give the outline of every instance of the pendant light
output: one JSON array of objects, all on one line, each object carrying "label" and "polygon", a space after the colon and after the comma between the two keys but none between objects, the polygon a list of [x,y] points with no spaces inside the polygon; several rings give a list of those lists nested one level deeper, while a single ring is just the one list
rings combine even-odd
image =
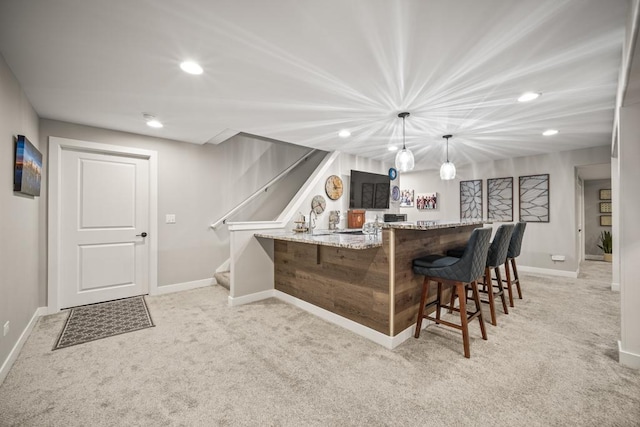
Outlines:
[{"label": "pendant light", "polygon": [[440,172],[440,178],[443,180],[451,180],[455,178],[456,173],[456,169],[454,164],[449,161],[448,156],[448,141],[453,135],[445,135],[442,137],[446,139],[446,162],[441,165]]},{"label": "pendant light", "polygon": [[401,172],[405,172],[410,171],[414,168],[414,156],[412,152],[406,148],[405,142],[405,118],[411,114],[408,112],[403,112],[398,114],[398,117],[402,118],[403,122],[403,145],[402,150],[398,151],[395,160],[396,169]]}]

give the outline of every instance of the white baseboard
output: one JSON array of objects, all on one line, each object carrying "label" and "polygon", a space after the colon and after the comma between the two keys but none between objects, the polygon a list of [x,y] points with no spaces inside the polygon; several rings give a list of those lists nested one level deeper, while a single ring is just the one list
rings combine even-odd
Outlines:
[{"label": "white baseboard", "polygon": [[634,369],[640,369],[640,354],[636,354],[622,350],[622,346],[621,341],[618,341],[619,355],[619,363]]},{"label": "white baseboard", "polygon": [[33,329],[38,318],[48,313],[48,307],[38,307],[29,322],[25,328],[0,369],[0,385],[2,384],[18,356],[28,337]]},{"label": "white baseboard", "polygon": [[230,296],[228,298],[228,305],[232,307],[250,303],[270,298],[275,296],[274,294],[275,290],[271,289],[272,290],[268,290],[234,298]]},{"label": "white baseboard", "polygon": [[518,265],[517,268],[519,272],[524,272],[538,274],[542,274],[556,276],[564,277],[577,278],[578,276],[578,271],[573,271],[561,270],[541,268],[536,267],[522,266]]},{"label": "white baseboard", "polygon": [[210,286],[217,283],[214,278],[208,278],[199,280],[187,282],[168,285],[162,286],[158,286],[155,295],[159,295],[176,292],[189,290],[198,288],[203,287]]},{"label": "white baseboard", "polygon": [[611,285],[611,291],[618,292],[620,292],[620,285],[621,284],[612,282]]},{"label": "white baseboard", "polygon": [[604,256],[602,255],[585,255],[585,260],[589,260],[604,261]]}]

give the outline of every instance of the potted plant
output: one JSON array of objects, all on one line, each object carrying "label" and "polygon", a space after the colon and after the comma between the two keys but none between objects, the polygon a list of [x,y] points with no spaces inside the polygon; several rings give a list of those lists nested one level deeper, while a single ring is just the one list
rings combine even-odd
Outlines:
[{"label": "potted plant", "polygon": [[597,246],[604,252],[604,260],[608,262],[612,262],[612,235],[610,231],[602,231],[599,237],[600,242]]}]

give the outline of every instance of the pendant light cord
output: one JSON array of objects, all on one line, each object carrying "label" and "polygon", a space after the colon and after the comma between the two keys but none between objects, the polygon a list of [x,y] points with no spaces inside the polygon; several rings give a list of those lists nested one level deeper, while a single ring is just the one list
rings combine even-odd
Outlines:
[{"label": "pendant light cord", "polygon": [[406,144],[405,127],[405,116],[402,117],[403,121],[403,150],[406,150]]}]

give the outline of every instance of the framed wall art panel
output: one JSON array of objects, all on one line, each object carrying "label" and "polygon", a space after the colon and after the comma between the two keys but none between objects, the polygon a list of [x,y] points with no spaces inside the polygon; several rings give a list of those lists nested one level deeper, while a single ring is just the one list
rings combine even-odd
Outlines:
[{"label": "framed wall art panel", "polygon": [[460,219],[482,219],[483,211],[482,203],[483,199],[482,188],[482,180],[460,181]]},{"label": "framed wall art panel", "polygon": [[519,176],[519,215],[521,221],[530,222],[550,222],[550,215],[549,211],[550,205],[549,200],[549,174],[539,174],[541,175]]},{"label": "framed wall art panel", "polygon": [[489,220],[510,222],[513,221],[513,177],[506,177],[504,178],[487,179],[488,204],[487,209],[487,219]]}]

